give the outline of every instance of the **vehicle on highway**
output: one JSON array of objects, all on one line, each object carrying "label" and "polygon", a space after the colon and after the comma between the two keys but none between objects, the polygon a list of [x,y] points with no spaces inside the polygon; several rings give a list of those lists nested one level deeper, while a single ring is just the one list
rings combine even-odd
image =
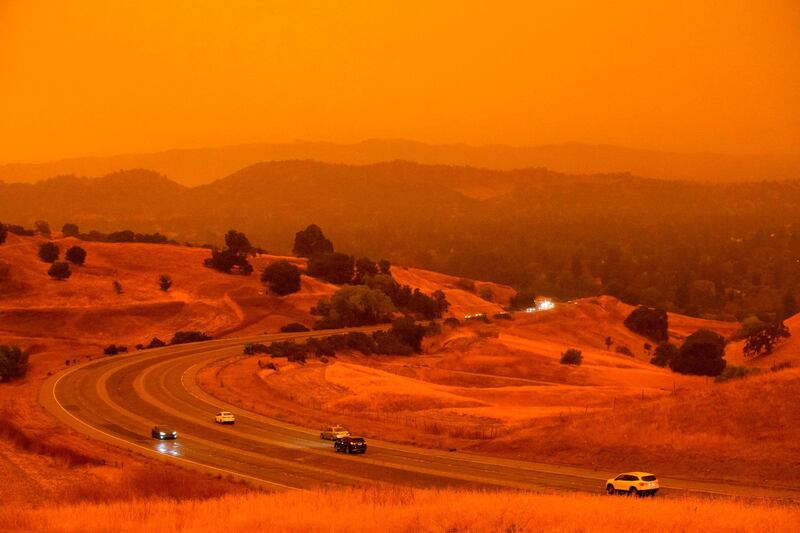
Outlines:
[{"label": "vehicle on highway", "polygon": [[657,477],[652,474],[644,472],[628,472],[621,474],[614,478],[607,480],[606,485],[606,492],[610,495],[622,493],[634,496],[638,496],[655,495],[659,490],[659,483]]},{"label": "vehicle on highway", "polygon": [[152,438],[162,440],[173,439],[177,439],[177,431],[169,427],[165,426],[161,426],[157,425],[152,428],[151,433]]},{"label": "vehicle on highway", "polygon": [[335,451],[348,454],[361,453],[365,453],[367,449],[367,445],[364,438],[348,436],[335,439],[334,446]]},{"label": "vehicle on highway", "polygon": [[235,424],[235,417],[233,413],[226,411],[219,411],[215,416],[215,422],[221,424]]},{"label": "vehicle on highway", "polygon": [[321,439],[326,440],[335,440],[344,437],[350,436],[349,430],[339,425],[335,425],[337,426],[328,427],[323,430],[320,435]]}]

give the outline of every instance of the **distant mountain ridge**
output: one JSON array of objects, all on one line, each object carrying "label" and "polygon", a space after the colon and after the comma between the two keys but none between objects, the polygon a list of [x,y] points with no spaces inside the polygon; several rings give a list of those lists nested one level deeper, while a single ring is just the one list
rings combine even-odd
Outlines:
[{"label": "distant mountain ridge", "polygon": [[64,174],[97,177],[126,169],[149,168],[185,186],[208,184],[258,162],[289,160],[314,160],[323,162],[362,165],[398,160],[403,160],[432,165],[467,166],[498,170],[509,170],[536,167],[570,174],[629,173],[653,178],[725,182],[800,179],[800,155],[732,155],[709,153],[679,153],[627,148],[614,146],[571,143],[527,147],[496,145],[473,146],[464,144],[432,144],[396,139],[369,140],[353,144],[299,141],[291,143],[253,144],[193,149],[178,149],[153,153],[77,158],[41,163],[11,163],[0,166],[0,181],[30,183]]},{"label": "distant mountain ridge", "polygon": [[277,254],[290,253],[294,233],[312,223],[321,225],[338,250],[475,279],[493,279],[533,293],[569,298],[582,295],[611,294],[626,301],[722,317],[770,316],[782,309],[784,294],[800,286],[800,224],[800,180],[747,183],[706,183],[645,178],[626,174],[564,174],[537,168],[505,171],[463,166],[431,165],[400,161],[361,165],[334,164],[303,160],[259,162],[209,184],[188,188],[150,169],[116,172],[97,179],[63,176],[28,184],[0,182],[0,222],[28,226],[45,219],[56,232],[65,222],[76,223],[83,232],[130,230],[141,233],[158,232],[178,242],[222,245],[227,229],[243,230],[254,244]]}]

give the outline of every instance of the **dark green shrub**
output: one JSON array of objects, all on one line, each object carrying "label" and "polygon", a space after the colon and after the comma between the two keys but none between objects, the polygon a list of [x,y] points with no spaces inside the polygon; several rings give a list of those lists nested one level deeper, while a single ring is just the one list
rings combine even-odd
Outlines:
[{"label": "dark green shrub", "polygon": [[579,350],[574,348],[570,348],[563,352],[560,359],[560,364],[570,365],[574,365],[576,366],[582,364],[582,352]]},{"label": "dark green shrub", "polygon": [[43,243],[39,246],[38,255],[41,260],[48,263],[52,263],[56,261],[60,254],[60,250],[58,246],[54,243],[48,241]]},{"label": "dark green shrub", "polygon": [[87,254],[86,250],[79,246],[73,246],[66,250],[65,256],[66,260],[73,264],[82,266],[85,262]]},{"label": "dark green shrub", "polygon": [[307,332],[311,330],[308,327],[300,323],[294,322],[280,327],[280,332],[286,333],[301,332]]},{"label": "dark green shrub", "polygon": [[159,278],[158,282],[160,290],[167,292],[171,287],[173,283],[171,277],[163,273]]},{"label": "dark green shrub", "polygon": [[69,278],[71,275],[71,270],[69,264],[65,262],[59,262],[57,261],[52,264],[48,270],[48,275],[53,278],[60,281]]},{"label": "dark green shrub", "polygon": [[211,340],[211,337],[201,332],[197,331],[177,331],[173,336],[170,342],[171,345],[181,344]]},{"label": "dark green shrub", "polygon": [[144,347],[148,349],[157,348],[161,347],[166,346],[166,343],[157,337],[155,337],[151,339],[151,341]]},{"label": "dark green shrub", "polygon": [[20,347],[12,345],[0,345],[0,382],[7,382],[16,379],[24,378],[28,370],[29,356],[27,352],[23,351]]},{"label": "dark green shrub", "polygon": [[116,355],[122,353],[128,353],[128,346],[122,345],[111,344],[104,348],[103,354],[108,355]]},{"label": "dark green shrub", "polygon": [[623,345],[617,345],[615,348],[615,352],[618,353],[631,357],[634,357],[634,355],[630,349],[627,346]]}]

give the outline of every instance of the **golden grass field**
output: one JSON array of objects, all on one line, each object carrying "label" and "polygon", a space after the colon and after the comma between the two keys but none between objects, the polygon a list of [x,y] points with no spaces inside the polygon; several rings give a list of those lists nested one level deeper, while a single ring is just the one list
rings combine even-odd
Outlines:
[{"label": "golden grass field", "polygon": [[800,517],[800,507],[770,503],[744,503],[731,500],[635,498],[562,494],[538,494],[514,492],[485,492],[454,490],[423,490],[399,488],[372,488],[321,492],[293,492],[274,494],[233,494],[206,500],[141,499],[101,504],[55,505],[36,509],[22,508],[0,514],[0,531],[94,532],[161,531],[198,531],[363,532],[381,531],[404,532],[531,532],[538,531],[612,533],[623,531],[645,531],[653,533],[688,531],[719,532],[773,532],[794,531]]},{"label": "golden grass field", "polygon": [[[208,251],[176,245],[80,243],[89,253],[86,267],[76,267],[68,282],[55,282],[46,276],[47,265],[35,258],[38,239],[13,237],[0,248],[0,263],[10,265],[10,276],[0,282],[0,343],[19,344],[31,352],[30,372],[26,379],[0,386],[0,530],[28,529],[53,531],[216,530],[224,523],[240,530],[323,531],[371,531],[378,528],[403,531],[609,531],[621,528],[660,531],[790,531],[798,517],[797,508],[710,500],[680,499],[635,500],[574,495],[384,489],[273,495],[255,493],[233,483],[158,464],[71,433],[41,412],[35,397],[44,377],[65,367],[67,361],[99,357],[105,344],[146,342],[155,335],[167,340],[178,329],[199,329],[216,336],[273,332],[288,321],[313,322],[308,308],[336,288],[304,276],[301,292],[282,299],[265,293],[257,277],[226,276],[201,266]],[[200,374],[202,386],[234,404],[305,425],[343,423],[365,435],[442,448],[455,447],[493,455],[607,469],[656,471],[659,475],[794,486],[800,475],[800,413],[794,400],[800,392],[800,368],[768,372],[774,362],[797,362],[797,337],[780,345],[772,356],[746,363],[763,368],[762,375],[722,384],[695,377],[677,375],[649,364],[643,340],[621,324],[632,308],[612,298],[600,297],[560,305],[556,310],[483,325],[465,325],[425,341],[425,354],[411,357],[340,355],[326,364],[313,359],[303,366],[277,360],[279,371],[258,368],[258,357],[235,358]],[[457,287],[458,278],[410,268],[392,267],[396,279],[428,291],[444,289],[456,318],[475,311],[493,313],[501,308]],[[670,315],[670,335],[675,343],[702,326],[730,336],[739,325]],[[585,363],[577,368],[561,366],[557,359],[567,346],[582,349]],[[159,290],[155,281],[162,272],[171,275],[175,285],[167,294]],[[501,301],[511,296],[510,288],[484,282]],[[741,343],[730,344],[727,358],[741,364]],[[256,273],[276,256],[254,257]],[[800,336],[800,315],[786,322]],[[111,282],[120,279],[124,293],[115,294]],[[620,344],[630,348],[632,357],[614,351]],[[63,250],[75,240],[55,239]],[[615,341],[610,351],[603,342],[607,335]]]}]

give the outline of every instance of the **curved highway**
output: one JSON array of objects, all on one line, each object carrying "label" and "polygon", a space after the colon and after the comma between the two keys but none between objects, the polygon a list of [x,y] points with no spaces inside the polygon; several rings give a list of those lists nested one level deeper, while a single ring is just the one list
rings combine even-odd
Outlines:
[{"label": "curved highway", "polygon": [[[342,331],[318,331],[225,339],[167,347],[94,360],[68,369],[47,379],[40,392],[40,403],[51,413],[70,427],[98,440],[205,472],[242,479],[265,488],[280,490],[391,483],[423,487],[458,486],[508,488],[531,490],[554,489],[601,492],[604,481],[615,473],[512,460],[467,453],[432,450],[370,440],[368,452],[361,457],[334,453],[330,442],[319,440],[319,430],[299,427],[243,410],[208,395],[196,385],[196,373],[213,361],[241,354],[244,343],[306,338],[328,335]],[[800,491],[777,489],[759,489],[735,485],[661,479],[666,494],[686,491],[738,496],[800,499]],[[176,441],[158,441],[150,438],[150,428],[157,423],[174,427],[180,435]],[[236,414],[236,425],[224,426],[214,423],[213,415],[220,410],[230,410]],[[354,328],[359,331],[373,331],[380,328]]]}]

